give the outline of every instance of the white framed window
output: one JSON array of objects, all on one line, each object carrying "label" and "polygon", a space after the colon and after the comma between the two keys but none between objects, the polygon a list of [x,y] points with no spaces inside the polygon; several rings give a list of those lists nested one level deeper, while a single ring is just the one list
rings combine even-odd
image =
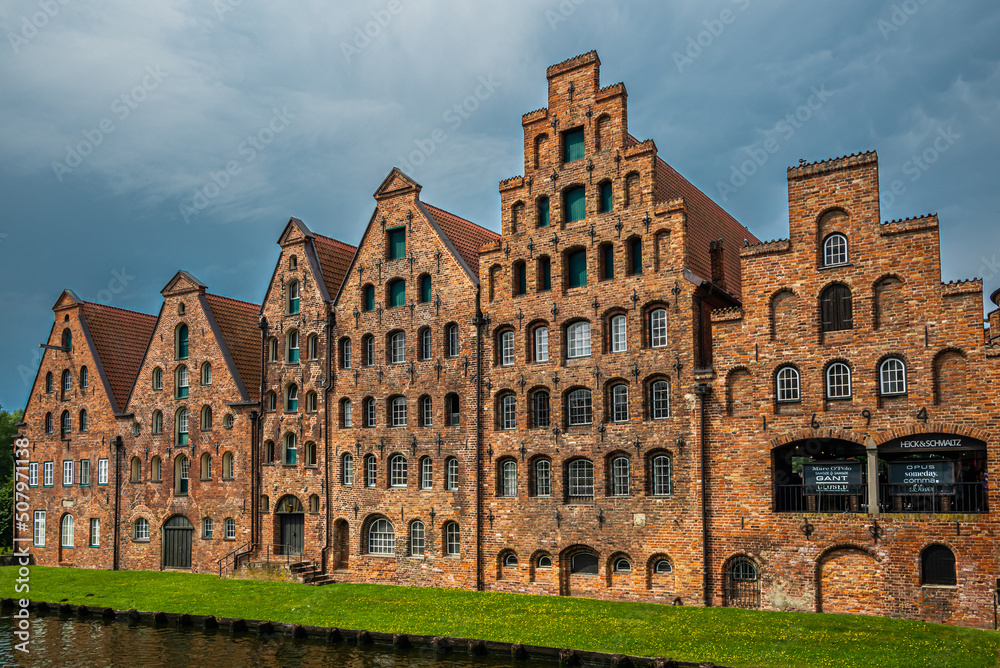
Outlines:
[{"label": "white framed window", "polygon": [[348,486],[353,485],[353,457],[350,453],[343,455],[342,462],[342,484]]},{"label": "white framed window", "polygon": [[353,425],[353,408],[351,400],[345,400],[342,405],[343,417],[343,426],[350,429]]},{"label": "white framed window", "polygon": [[63,463],[63,477],[62,482],[63,486],[71,486],[74,481],[74,460],[65,460]]},{"label": "white framed window", "polygon": [[900,358],[888,358],[881,363],[879,371],[880,383],[880,393],[884,396],[905,394],[907,391],[907,384],[905,363]]},{"label": "white framed window", "polygon": [[667,455],[657,455],[652,460],[651,492],[655,496],[669,496],[671,493],[671,458]]},{"label": "white framed window", "polygon": [[632,568],[631,564],[629,560],[624,558],[620,558],[615,560],[613,567],[613,572],[620,574],[626,574],[631,572]]},{"label": "white framed window", "polygon": [[432,488],[433,478],[433,460],[429,457],[424,457],[421,461],[420,488],[426,490]]},{"label": "white framed window", "polygon": [[616,315],[611,318],[611,353],[625,352],[627,349],[627,319],[625,315]]},{"label": "white framed window", "polygon": [[421,399],[421,424],[425,427],[430,427],[433,423],[433,406],[431,397],[426,396]]},{"label": "white framed window", "polygon": [[592,397],[590,389],[580,388],[570,392],[567,399],[568,411],[568,424],[571,426],[587,425],[592,423]]},{"label": "white framed window", "polygon": [[391,412],[392,426],[394,427],[407,426],[407,401],[405,397],[394,397],[391,402]]},{"label": "white framed window", "polygon": [[108,483],[108,459],[99,459],[98,464],[98,484],[104,485]]},{"label": "white framed window", "polygon": [[408,466],[407,459],[401,455],[394,455],[390,461],[390,487],[407,487]]},{"label": "white framed window", "polygon": [[425,529],[424,524],[420,521],[413,521],[410,526],[410,556],[424,556],[426,544],[425,541]]},{"label": "white framed window", "polygon": [[550,396],[547,390],[539,390],[531,394],[532,410],[532,427],[541,428],[546,428],[550,426]]},{"label": "white framed window", "polygon": [[630,419],[629,410],[628,386],[622,383],[616,385],[611,388],[611,397],[612,409],[611,413],[612,421],[617,422],[626,422]]},{"label": "white framed window", "polygon": [[827,396],[828,399],[838,399],[849,398],[852,396],[851,373],[850,368],[845,364],[841,362],[835,362],[828,367],[826,372]]},{"label": "white framed window", "polygon": [[140,518],[135,521],[133,536],[135,541],[149,541],[149,522],[144,518]]},{"label": "white framed window", "polygon": [[224,520],[225,540],[234,540],[236,537],[236,523],[234,518],[227,518]]},{"label": "white framed window", "polygon": [[666,346],[668,342],[667,313],[665,309],[661,308],[656,308],[650,312],[649,318],[650,320],[650,345],[654,348]]},{"label": "white framed window", "polygon": [[67,514],[62,518],[61,527],[61,537],[60,544],[62,548],[74,548],[74,519],[72,515]]},{"label": "white framed window", "polygon": [[289,465],[293,465],[297,464],[297,436],[293,433],[285,434],[284,441],[284,464]]},{"label": "white framed window", "polygon": [[460,553],[460,529],[458,523],[454,522],[448,522],[445,527],[446,549],[446,554],[450,556],[458,556]]},{"label": "white framed window", "polygon": [[515,461],[508,460],[502,463],[501,470],[500,493],[502,497],[516,497],[517,493],[517,465]]},{"label": "white framed window", "polygon": [[629,496],[631,492],[630,485],[630,461],[628,457],[616,457],[612,462],[611,492],[612,496]]},{"label": "white framed window", "polygon": [[158,367],[153,369],[152,376],[152,388],[155,390],[163,390],[163,372],[161,368]]},{"label": "white framed window", "polygon": [[509,330],[501,333],[500,340],[501,353],[500,358],[501,366],[513,366],[515,361],[514,344],[514,332]]},{"label": "white framed window", "polygon": [[350,339],[345,339],[342,343],[341,353],[342,357],[342,367],[345,369],[350,369],[352,362],[352,345]]},{"label": "white framed window", "polygon": [[447,357],[457,357],[459,354],[459,330],[457,324],[451,323],[446,328],[447,352]]},{"label": "white framed window", "polygon": [[535,496],[547,497],[551,495],[551,462],[546,459],[541,459],[535,462],[534,470]]},{"label": "white framed window", "polygon": [[366,487],[375,487],[377,483],[377,461],[374,455],[367,455],[365,459],[365,481]]},{"label": "white framed window", "polygon": [[90,478],[91,462],[88,458],[80,461],[79,476],[79,484],[82,486],[90,486]]},{"label": "white framed window", "polygon": [[177,398],[186,398],[189,394],[189,376],[187,367],[182,365],[176,369],[176,385],[175,394]]},{"label": "white framed window", "polygon": [[39,475],[39,466],[37,462],[29,462],[29,487],[37,487],[39,483],[38,481]]},{"label": "white framed window", "polygon": [[533,349],[534,353],[533,357],[535,362],[546,362],[549,360],[548,343],[548,328],[545,326],[537,326],[533,332]]},{"label": "white framed window", "polygon": [[591,338],[590,323],[586,321],[580,321],[570,325],[567,330],[567,358],[576,358],[589,357],[591,354]]},{"label": "white framed window", "polygon": [[839,233],[835,233],[828,236],[823,243],[823,250],[824,266],[832,266],[846,264],[849,258],[847,237],[843,234]]},{"label": "white framed window", "polygon": [[212,539],[214,534],[214,522],[212,518],[208,517],[203,519],[202,530],[202,537],[206,539]]},{"label": "white framed window", "polygon": [[429,327],[425,327],[420,333],[421,341],[421,349],[420,360],[430,360],[432,357],[432,332]]},{"label": "white framed window", "polygon": [[201,368],[201,385],[208,385],[212,384],[212,365],[208,362],[204,362]]},{"label": "white framed window", "polygon": [[459,479],[459,464],[457,458],[451,457],[446,462],[446,489],[449,491],[454,491],[458,489]]},{"label": "white framed window", "polygon": [[100,518],[91,518],[90,521],[89,544],[90,547],[100,547]]},{"label": "white framed window", "polygon": [[776,388],[776,396],[779,403],[799,402],[801,397],[800,390],[800,373],[795,367],[789,366],[785,366],[778,370],[775,378]]},{"label": "white framed window", "polygon": [[512,394],[506,394],[501,397],[500,414],[500,428],[504,430],[513,430],[517,428],[516,396]]},{"label": "white framed window", "polygon": [[584,459],[577,459],[570,462],[568,469],[568,494],[572,497],[592,497],[594,494],[594,488],[593,465],[591,461]]},{"label": "white framed window", "polygon": [[46,511],[34,511],[34,522],[33,545],[37,547],[44,547],[46,544]]},{"label": "white framed window", "polygon": [[405,332],[394,332],[390,337],[389,343],[390,345],[390,363],[400,363],[405,362]]},{"label": "white framed window", "polygon": [[391,555],[395,553],[395,538],[394,529],[391,523],[383,517],[374,521],[369,528],[368,537],[368,553],[376,555]]},{"label": "white framed window", "polygon": [[[49,486],[53,486],[54,482],[54,462],[45,462],[43,465],[43,485],[48,487]],[[105,462],[108,460],[104,460]]]},{"label": "white framed window", "polygon": [[362,342],[363,346],[364,365],[369,367],[374,366],[375,362],[374,337],[369,334],[364,337]]},{"label": "white framed window", "polygon": [[376,426],[377,414],[377,408],[374,399],[370,398],[366,398],[364,401],[365,427],[371,428]]},{"label": "white framed window", "polygon": [[651,400],[651,415],[652,419],[666,419],[670,417],[670,389],[669,382],[665,380],[659,380],[653,382],[650,388]]}]

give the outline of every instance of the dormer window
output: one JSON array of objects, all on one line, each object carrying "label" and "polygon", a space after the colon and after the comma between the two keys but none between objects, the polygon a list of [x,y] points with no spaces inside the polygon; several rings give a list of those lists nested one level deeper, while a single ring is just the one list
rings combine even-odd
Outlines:
[{"label": "dormer window", "polygon": [[397,227],[386,231],[387,237],[387,260],[404,259],[406,252],[406,239],[405,235],[406,231],[406,227]]},{"label": "dormer window", "polygon": [[584,131],[582,127],[563,132],[563,160],[566,164],[584,158]]},{"label": "dormer window", "polygon": [[823,243],[823,266],[834,266],[847,264],[849,258],[847,237],[841,233],[833,233],[826,237]]}]

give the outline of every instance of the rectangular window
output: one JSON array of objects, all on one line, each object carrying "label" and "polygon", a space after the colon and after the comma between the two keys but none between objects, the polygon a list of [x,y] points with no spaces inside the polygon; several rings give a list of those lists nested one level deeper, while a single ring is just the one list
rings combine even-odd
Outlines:
[{"label": "rectangular window", "polygon": [[540,391],[532,395],[533,421],[533,427],[546,428],[550,426],[550,416],[549,393]]},{"label": "rectangular window", "polygon": [[38,487],[38,478],[39,470],[37,462],[30,462],[29,465],[29,487]]},{"label": "rectangular window", "polygon": [[514,354],[514,333],[511,331],[506,331],[501,334],[501,366],[511,366],[515,363]]},{"label": "rectangular window", "polygon": [[90,518],[90,528],[89,543],[90,547],[100,547],[100,518]]},{"label": "rectangular window", "polygon": [[407,426],[407,403],[405,398],[398,398],[393,400],[392,405],[392,427]]},{"label": "rectangular window", "polygon": [[545,227],[550,225],[550,205],[547,197],[542,197],[537,201],[538,213],[538,227]]},{"label": "rectangular window", "polygon": [[399,227],[387,230],[388,260],[404,259],[406,252],[406,239],[405,235],[406,231],[406,227]]},{"label": "rectangular window", "polygon": [[396,333],[390,337],[390,354],[391,363],[400,363],[405,362],[405,335],[402,333]]},{"label": "rectangular window", "polygon": [[537,289],[540,292],[548,291],[551,290],[551,263],[549,257],[541,257],[538,262]]},{"label": "rectangular window", "polygon": [[665,309],[659,308],[652,311],[650,315],[650,342],[652,348],[665,347],[667,344],[667,314]]},{"label": "rectangular window", "polygon": [[571,358],[589,357],[591,354],[591,343],[590,322],[580,322],[569,325],[567,336],[568,341],[567,352],[567,358]]},{"label": "rectangular window", "polygon": [[515,264],[515,295],[522,295],[526,294],[527,288],[526,267],[526,263],[522,261]]},{"label": "rectangular window", "polygon": [[351,341],[348,339],[343,342],[342,351],[342,365],[344,369],[351,369],[352,359]]},{"label": "rectangular window", "polygon": [[345,428],[351,428],[353,420],[352,419],[352,414],[353,410],[351,401],[344,402],[343,411],[343,422]]},{"label": "rectangular window", "polygon": [[566,223],[575,222],[586,218],[586,203],[585,188],[581,186],[567,190],[564,196],[564,203],[565,209],[564,214]]},{"label": "rectangular window", "polygon": [[63,478],[62,482],[63,486],[72,486],[74,479],[74,461],[70,460],[66,460],[63,464]]},{"label": "rectangular window", "polygon": [[625,352],[627,349],[627,318],[623,315],[616,315],[611,320],[611,352],[615,353],[620,352]]},{"label": "rectangular window", "polygon": [[433,463],[430,457],[426,457],[422,460],[421,469],[421,489],[432,489],[433,471]]},{"label": "rectangular window", "polygon": [[600,254],[600,280],[608,280],[614,278],[614,249],[612,244],[606,244],[601,246],[599,250]]},{"label": "rectangular window", "polygon": [[89,459],[80,460],[79,483],[82,486],[90,486],[90,465],[91,463]]},{"label": "rectangular window", "polygon": [[587,285],[587,262],[586,253],[583,249],[566,254],[567,266],[567,287],[570,288],[582,287]]},{"label": "rectangular window", "polygon": [[421,360],[430,360],[432,353],[432,333],[429,327],[423,330],[421,334],[421,354],[420,356]]},{"label": "rectangular window", "polygon": [[103,485],[108,484],[108,459],[99,459],[98,464],[98,484]]},{"label": "rectangular window", "polygon": [[548,351],[548,331],[547,327],[541,326],[534,329],[534,362],[547,362],[549,358]]},{"label": "rectangular window", "polygon": [[365,338],[363,343],[364,349],[364,360],[365,366],[373,366],[375,357],[374,346],[374,337],[370,336]]},{"label": "rectangular window", "polygon": [[46,543],[45,541],[46,533],[46,511],[34,511],[34,526],[33,545],[37,547],[44,547]]},{"label": "rectangular window", "polygon": [[604,213],[612,211],[613,205],[612,190],[612,186],[610,182],[605,182],[599,186],[599,212]]},{"label": "rectangular window", "polygon": [[54,482],[54,462],[45,462],[43,465],[43,485],[47,487],[53,486]]},{"label": "rectangular window", "polygon": [[535,487],[537,496],[551,496],[551,465],[549,461],[545,460],[541,460],[536,463],[535,468]]},{"label": "rectangular window", "polygon": [[564,154],[563,158],[565,163],[572,162],[584,158],[585,152],[584,132],[583,128],[577,128],[563,133],[563,138]]}]

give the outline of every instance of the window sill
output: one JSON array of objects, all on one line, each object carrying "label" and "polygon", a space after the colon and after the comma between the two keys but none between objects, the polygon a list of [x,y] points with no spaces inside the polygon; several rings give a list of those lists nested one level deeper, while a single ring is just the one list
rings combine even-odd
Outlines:
[{"label": "window sill", "polygon": [[855,265],[851,262],[846,262],[848,263],[843,263],[827,265],[820,265],[818,268],[819,271],[838,269],[848,267],[852,267]]},{"label": "window sill", "polygon": [[231,481],[235,479],[232,477],[222,477],[221,480],[226,481]]},{"label": "window sill", "polygon": [[959,588],[957,584],[955,585],[946,585],[928,584],[924,584],[920,586],[923,589],[949,590],[956,590]]},{"label": "window sill", "polygon": [[281,465],[284,468],[297,468],[298,465],[295,463],[285,463]]},{"label": "window sill", "polygon": [[147,544],[151,541],[148,539],[132,539],[131,542],[136,543],[145,543]]}]

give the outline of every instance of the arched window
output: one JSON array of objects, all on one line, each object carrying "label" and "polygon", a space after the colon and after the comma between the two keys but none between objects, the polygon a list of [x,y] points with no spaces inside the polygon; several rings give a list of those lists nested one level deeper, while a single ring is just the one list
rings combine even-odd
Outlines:
[{"label": "arched window", "polygon": [[784,366],[779,369],[775,377],[775,389],[777,402],[784,403],[798,402],[801,400],[800,387],[800,375],[798,369],[793,366]]},{"label": "arched window", "polygon": [[364,462],[365,466],[365,487],[376,487],[377,483],[377,461],[373,453],[365,456]]},{"label": "arched window", "polygon": [[286,314],[298,314],[300,310],[300,285],[298,280],[293,280],[288,283],[287,288]]},{"label": "arched window", "polygon": [[503,567],[508,568],[516,568],[518,565],[518,559],[515,553],[507,553],[503,558],[502,563]]},{"label": "arched window", "polygon": [[348,486],[353,485],[354,476],[353,465],[353,455],[347,453],[342,456],[342,471],[341,480],[343,485]]},{"label": "arched window", "polygon": [[587,285],[587,262],[586,251],[583,249],[576,249],[570,251],[565,254],[566,288],[572,288],[583,287]]},{"label": "arched window", "polygon": [[390,476],[390,487],[407,487],[408,477],[408,464],[405,456],[397,454],[392,457],[389,462]]},{"label": "arched window", "polygon": [[575,459],[568,464],[568,479],[567,489],[569,497],[593,497],[594,491],[593,465],[591,461],[584,459]]},{"label": "arched window", "polygon": [[319,356],[319,342],[318,335],[314,334],[310,334],[307,339],[307,358],[310,360],[316,360]]},{"label": "arched window", "polygon": [[668,346],[667,310],[663,308],[655,308],[649,312],[649,324],[650,346],[656,348]]},{"label": "arched window", "polygon": [[604,242],[598,246],[598,277],[600,281],[613,279],[615,275],[614,259],[615,255],[614,250],[614,245],[610,242]]},{"label": "arched window", "polygon": [[459,330],[458,325],[454,323],[451,323],[445,326],[445,334],[446,356],[449,357],[457,357],[460,351],[459,346]]},{"label": "arched window", "polygon": [[849,288],[842,284],[833,284],[824,289],[821,295],[821,321],[822,331],[835,331],[853,328],[852,294]]},{"label": "arched window", "polygon": [[658,559],[655,563],[653,567],[653,573],[656,575],[662,575],[671,574],[673,571],[672,565],[669,560],[663,559]]},{"label": "arched window", "polygon": [[847,364],[840,362],[836,362],[829,365],[826,371],[826,395],[828,399],[840,399],[851,398],[852,394],[851,371]]},{"label": "arched window", "polygon": [[627,275],[640,275],[643,269],[642,250],[642,240],[638,237],[630,239],[627,243]]},{"label": "arched window", "polygon": [[611,405],[611,421],[616,422],[627,422],[630,418],[628,390],[628,386],[622,382],[611,387],[610,393]]},{"label": "arched window", "polygon": [[285,360],[289,363],[299,363],[299,331],[296,329],[291,329],[286,335],[286,349]]},{"label": "arched window", "polygon": [[62,374],[62,386],[61,391],[63,400],[68,399],[72,391],[72,378],[69,370],[64,370]]},{"label": "arched window", "polygon": [[181,324],[177,325],[175,332],[175,359],[187,359],[189,355],[189,337],[188,326],[182,322]]},{"label": "arched window", "polygon": [[130,461],[130,469],[129,482],[136,483],[140,482],[141,477],[141,460],[137,457],[132,457]]},{"label": "arched window", "polygon": [[550,396],[548,391],[544,389],[540,389],[531,393],[531,427],[540,428],[548,428],[550,425]]},{"label": "arched window", "polygon": [[374,399],[370,397],[366,397],[363,401],[362,405],[364,416],[364,427],[368,428],[372,428],[376,426],[376,420],[377,412]]},{"label": "arched window", "polygon": [[224,540],[235,540],[236,534],[236,523],[234,518],[224,518]]},{"label": "arched window", "polygon": [[746,556],[738,556],[731,561],[725,572],[725,604],[730,607],[736,607],[756,609],[760,607],[760,587],[759,572],[756,564]]},{"label": "arched window", "polygon": [[651,383],[650,388],[650,417],[655,420],[670,418],[670,385],[668,381],[660,379]]},{"label": "arched window", "polygon": [[955,556],[951,549],[941,544],[933,544],[924,549],[920,556],[921,580],[921,585],[938,585],[953,586],[957,584],[956,567],[956,561]]},{"label": "arched window", "polygon": [[53,419],[51,413],[46,413],[45,418],[45,434],[53,434]]},{"label": "arched window", "polygon": [[370,526],[368,534],[368,554],[377,555],[391,555],[395,553],[395,538],[394,529],[391,523],[387,519],[381,518],[375,520]]},{"label": "arched window", "polygon": [[54,391],[53,375],[51,372],[47,372],[45,379],[45,389],[46,393],[53,393]]},{"label": "arched window", "polygon": [[514,263],[512,267],[512,285],[513,297],[527,294],[527,281],[526,264],[522,259]]},{"label": "arched window", "polygon": [[340,341],[340,355],[341,365],[343,369],[350,369],[352,364],[352,346],[351,339],[345,338]]},{"label": "arched window", "polygon": [[154,456],[151,461],[150,470],[150,482],[160,482],[162,479],[162,464],[159,456]]},{"label": "arched window", "polygon": [[422,303],[430,303],[432,300],[432,284],[430,275],[424,274],[419,279],[419,301]]},{"label": "arched window", "polygon": [[138,518],[135,522],[133,532],[134,541],[149,541],[149,522],[144,518]]},{"label": "arched window", "polygon": [[499,495],[503,497],[516,497],[517,493],[517,465],[515,461],[511,460],[506,460],[500,463],[499,472],[500,474],[498,484]]},{"label": "arched window", "polygon": [[459,481],[459,463],[456,457],[449,457],[445,463],[445,488],[449,491],[455,491],[458,489]]},{"label": "arched window", "polygon": [[312,391],[309,391],[306,396],[306,412],[314,413],[318,411],[318,398],[316,392]]},{"label": "arched window", "polygon": [[207,539],[212,539],[214,532],[214,523],[211,517],[203,518],[202,525],[202,538]]},{"label": "arched window", "polygon": [[211,480],[211,456],[207,453],[203,453],[200,458],[200,480]]},{"label": "arched window", "polygon": [[571,324],[567,327],[567,358],[573,359],[576,358],[589,357],[591,354],[591,336],[590,323],[587,321],[578,321]]},{"label": "arched window", "polygon": [[181,399],[189,397],[189,378],[187,366],[181,365],[175,371],[175,398]]},{"label": "arched window", "polygon": [[433,460],[429,457],[423,457],[420,461],[420,489],[427,490],[432,488],[433,480]]},{"label": "arched window", "polygon": [[497,400],[497,425],[500,430],[513,430],[517,428],[516,396],[511,391],[500,395]]},{"label": "arched window", "polygon": [[151,434],[156,435],[162,434],[163,430],[163,419],[162,412],[158,410],[155,410],[152,415],[151,426]]},{"label": "arched window", "polygon": [[277,394],[273,391],[267,391],[265,398],[265,410],[269,412],[276,412],[278,403],[277,400]]},{"label": "arched window", "polygon": [[578,388],[567,393],[567,418],[569,426],[578,426],[591,424],[593,420],[592,415],[592,401],[591,390],[584,388]]},{"label": "arched window", "polygon": [[180,408],[175,415],[175,445],[188,445],[189,439],[189,420],[187,408]]},{"label": "arched window", "polygon": [[611,496],[629,496],[631,493],[631,481],[630,458],[623,456],[615,457],[611,462],[611,473],[610,488]]},{"label": "arched window", "polygon": [[291,271],[297,269],[297,256],[291,255],[288,260],[288,267]]},{"label": "arched window", "polygon": [[296,465],[297,461],[297,436],[293,433],[289,433],[284,436],[283,443],[283,463],[286,465]]},{"label": "arched window", "polygon": [[405,333],[401,331],[397,331],[389,334],[388,339],[388,363],[400,363],[405,362]]},{"label": "arched window", "polygon": [[433,406],[431,397],[426,395],[420,398],[420,412],[421,426],[426,427],[432,426],[433,422]]},{"label": "arched window", "polygon": [[461,544],[460,532],[460,528],[457,522],[452,521],[445,524],[444,530],[445,544],[445,554],[449,556],[459,556]]},{"label": "arched window", "polygon": [[549,198],[546,196],[541,196],[536,201],[536,205],[537,219],[536,223],[537,227],[546,227],[550,225],[550,209]]},{"label": "arched window", "polygon": [[549,348],[548,344],[549,336],[548,327],[544,325],[538,325],[532,331],[532,361],[538,363],[547,362],[549,359]]},{"label": "arched window", "polygon": [[61,343],[64,351],[72,351],[72,333],[70,329],[67,328],[63,330],[62,335]]},{"label": "arched window", "polygon": [[846,264],[849,259],[847,237],[841,233],[834,233],[827,236],[823,243],[823,262],[824,266],[832,266]]},{"label": "arched window", "polygon": [[450,393],[445,396],[445,420],[446,426],[458,426],[460,423],[460,401],[459,396],[455,393]]},{"label": "arched window", "polygon": [[319,512],[320,506],[320,502],[318,494],[312,494],[309,498],[309,512],[314,514]]},{"label": "arched window", "polygon": [[291,384],[286,387],[285,394],[285,411],[290,412],[297,412],[298,408],[298,390],[297,385]]},{"label": "arched window", "polygon": [[189,483],[189,459],[184,455],[180,455],[175,459],[174,472],[174,495],[187,495]]},{"label": "arched window", "polygon": [[394,308],[406,305],[406,296],[405,281],[402,279],[392,279],[387,285],[387,291],[386,295],[388,308]]},{"label": "arched window", "polygon": [[551,496],[551,462],[547,459],[538,459],[534,464],[534,496],[545,497]]},{"label": "arched window", "polygon": [[88,414],[86,409],[82,409],[79,414],[79,432],[88,432]]},{"label": "arched window", "polygon": [[362,337],[362,343],[363,365],[367,367],[374,366],[375,362],[374,337],[372,334],[367,334]]},{"label": "arched window", "polygon": [[390,423],[393,427],[403,427],[407,426],[407,401],[405,397],[401,396],[396,396],[389,399]]},{"label": "arched window", "polygon": [[599,560],[596,554],[585,552],[581,552],[572,556],[570,566],[570,572],[573,574],[599,574]]},{"label": "arched window", "polygon": [[89,384],[89,372],[87,366],[82,366],[80,370],[80,389],[86,389]]},{"label": "arched window", "polygon": [[362,300],[363,304],[362,307],[364,311],[369,312],[375,310],[375,289],[373,285],[367,283],[362,290]]},{"label": "arched window", "polygon": [[423,556],[425,553],[426,542],[425,541],[425,529],[424,524],[418,520],[411,522],[410,527],[409,544],[410,556]]},{"label": "arched window", "polygon": [[276,337],[271,337],[268,342],[268,360],[271,362],[277,362],[279,358],[279,346],[278,341]]},{"label": "arched window", "polygon": [[504,330],[499,335],[499,348],[498,361],[501,366],[513,366],[515,362],[515,339],[513,330]]},{"label": "arched window", "polygon": [[568,188],[564,193],[563,198],[564,217],[566,223],[572,223],[586,218],[586,203],[585,188],[582,186]]},{"label": "arched window", "polygon": [[546,555],[539,556],[537,561],[536,568],[544,570],[552,569],[552,560],[550,556]]},{"label": "arched window", "polygon": [[229,480],[234,479],[234,455],[230,451],[223,454],[223,461],[222,478]]},{"label": "arched window", "polygon": [[632,567],[630,561],[626,558],[619,558],[614,561],[613,566],[613,572],[617,574],[626,574],[631,573]]},{"label": "arched window", "polygon": [[598,213],[606,213],[613,210],[613,200],[612,183],[609,181],[604,181],[599,186],[599,190]]},{"label": "arched window", "polygon": [[430,327],[424,326],[418,331],[419,353],[419,360],[430,360],[432,357],[432,331]]},{"label": "arched window", "polygon": [[163,390],[163,372],[161,368],[157,367],[152,370],[152,389],[158,391]]},{"label": "arched window", "polygon": [[551,290],[551,261],[548,255],[543,255],[538,258],[536,265],[536,292],[546,292]]},{"label": "arched window", "polygon": [[621,313],[610,317],[610,352],[615,353],[623,352],[627,351],[627,317]]},{"label": "arched window", "polygon": [[267,440],[264,444],[264,464],[273,464],[275,460],[275,445],[273,441]]},{"label": "arched window", "polygon": [[894,357],[889,357],[881,363],[879,368],[880,392],[881,396],[899,395],[906,394],[907,390],[907,385],[906,368],[905,364],[901,359]]},{"label": "arched window", "polygon": [[212,365],[208,362],[204,362],[201,367],[201,385],[208,385],[212,384]]},{"label": "arched window", "polygon": [[202,407],[200,425],[202,431],[209,431],[213,429],[213,418],[212,409],[208,404]]}]

